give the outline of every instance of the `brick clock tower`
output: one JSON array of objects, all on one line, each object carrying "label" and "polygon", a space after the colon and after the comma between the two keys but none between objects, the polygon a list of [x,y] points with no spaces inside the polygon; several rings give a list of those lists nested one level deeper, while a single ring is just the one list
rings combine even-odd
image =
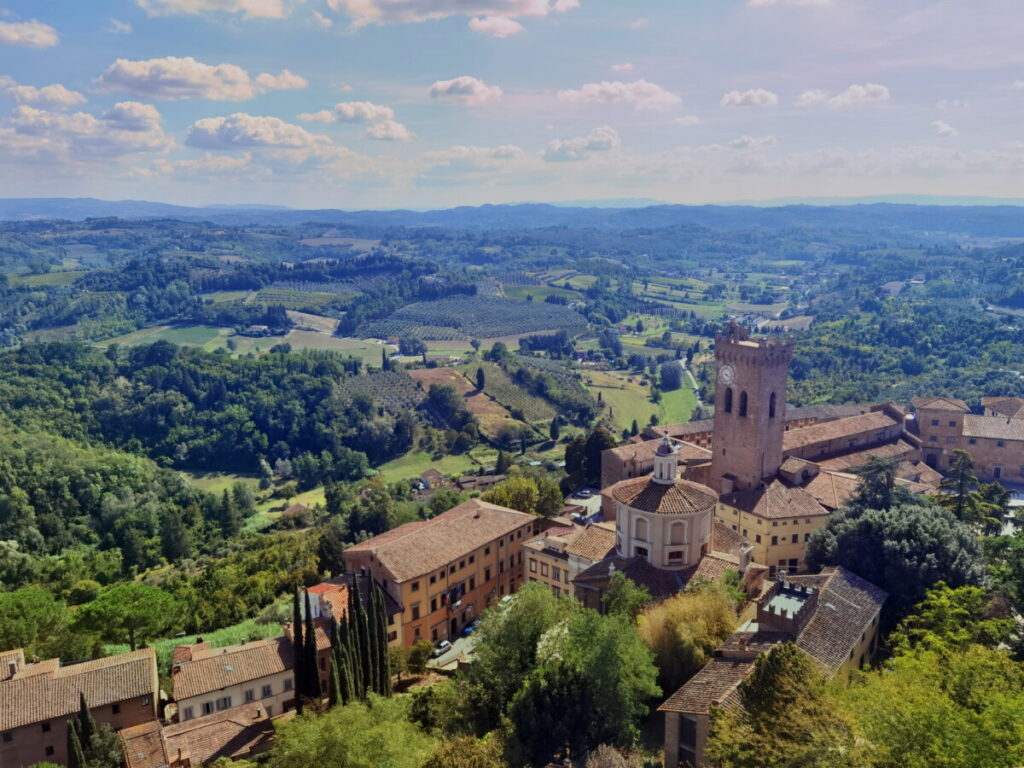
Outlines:
[{"label": "brick clock tower", "polygon": [[725,332],[716,332],[715,355],[717,372],[710,486],[720,494],[741,490],[757,489],[763,479],[769,479],[775,475],[782,461],[783,434],[785,430],[785,408],[788,367],[792,357],[792,340],[750,339],[748,330],[731,321]]}]

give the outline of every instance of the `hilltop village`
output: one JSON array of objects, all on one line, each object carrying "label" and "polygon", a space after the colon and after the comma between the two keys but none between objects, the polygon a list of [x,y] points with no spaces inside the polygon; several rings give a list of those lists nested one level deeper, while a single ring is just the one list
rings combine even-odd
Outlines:
[{"label": "hilltop village", "polygon": [[[891,572],[882,584],[871,581],[869,536],[850,557],[835,548],[835,521],[872,504],[878,494],[912,507],[937,498],[950,509],[975,503],[963,495],[1024,472],[1024,399],[988,398],[980,415],[953,397],[919,397],[908,412],[892,402],[788,407],[787,374],[794,352],[792,340],[755,336],[734,321],[714,336],[714,417],[651,427],[598,454],[598,492],[577,491],[546,515],[505,506],[516,494],[493,495],[514,480],[486,474],[464,488],[491,490],[434,515],[362,539],[343,551],[343,570],[296,593],[281,635],[222,646],[201,639],[172,645],[169,658],[148,647],[69,665],[56,658],[29,658],[21,647],[0,652],[0,765],[13,768],[48,763],[80,767],[104,764],[103,752],[122,755],[127,768],[193,768],[223,758],[276,760],[278,737],[295,719],[392,695],[404,675],[471,680],[512,620],[527,621],[538,600],[568,601],[599,616],[625,611],[625,620],[645,622],[659,609],[715,589],[730,595],[726,631],[682,675],[658,674],[676,687],[646,689],[658,738],[659,766],[719,766],[728,750],[714,724],[724,711],[742,719],[754,679],[764,686],[765,662],[798,648],[795,666],[823,679],[846,680],[901,650],[887,634],[913,605],[887,613],[892,588],[907,589]],[[952,552],[931,555],[952,558],[948,572],[937,572],[909,598],[916,604],[929,588],[971,590],[972,577]],[[423,473],[423,494],[437,494],[454,483],[434,468]],[[550,761],[573,760],[574,737],[548,743]],[[97,746],[97,726],[110,726],[113,741]],[[960,509],[956,524],[974,522]],[[1001,626],[1011,632],[1012,612]]]}]

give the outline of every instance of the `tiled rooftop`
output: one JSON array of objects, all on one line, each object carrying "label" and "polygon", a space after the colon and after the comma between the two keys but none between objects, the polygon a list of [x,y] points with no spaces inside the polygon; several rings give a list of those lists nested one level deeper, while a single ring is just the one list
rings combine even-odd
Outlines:
[{"label": "tiled rooftop", "polygon": [[598,525],[592,525],[586,527],[579,532],[566,547],[566,553],[573,556],[577,556],[595,562],[600,561],[614,552],[616,538],[614,530]]},{"label": "tiled rooftop", "polygon": [[677,480],[672,484],[662,484],[655,481],[652,476],[647,475],[618,482],[603,491],[617,501],[634,509],[650,513],[671,515],[688,514],[712,510],[717,501],[717,495],[707,486],[685,480]]},{"label": "tiled rooftop", "polygon": [[1001,416],[984,416],[968,414],[963,417],[963,436],[969,438],[973,437],[977,438],[998,439],[1016,441],[1024,440],[1024,419],[1012,418]]},{"label": "tiled rooftop", "polygon": [[[23,666],[14,677],[0,681],[0,731],[10,730],[25,725],[68,716],[79,709],[80,693],[84,694],[88,705],[93,708],[145,696],[154,697],[157,691],[156,653],[151,647],[132,652],[61,667],[56,659]],[[2,654],[6,659],[16,651]]]},{"label": "tiled rooftop", "polygon": [[911,399],[912,404],[916,410],[926,409],[968,413],[970,409],[964,401],[956,398],[942,397],[920,397]]},{"label": "tiled rooftop", "polygon": [[430,520],[409,523],[353,546],[347,552],[371,552],[399,582],[425,575],[498,538],[507,535],[532,522],[534,516],[475,499],[471,499]]},{"label": "tiled rooftop", "polygon": [[199,652],[192,651],[192,660],[182,664],[172,674],[174,698],[179,701],[235,685],[270,676],[291,669],[293,662],[293,650],[291,642],[285,636],[222,648],[204,648]]},{"label": "tiled rooftop", "polygon": [[783,452],[792,451],[805,446],[870,432],[874,432],[896,426],[901,423],[882,410],[872,412],[786,431],[783,436]]},{"label": "tiled rooftop", "polygon": [[827,515],[828,512],[807,489],[799,487],[789,487],[779,480],[774,478],[766,487],[750,491],[740,491],[723,495],[722,502],[765,519],[778,519]]}]

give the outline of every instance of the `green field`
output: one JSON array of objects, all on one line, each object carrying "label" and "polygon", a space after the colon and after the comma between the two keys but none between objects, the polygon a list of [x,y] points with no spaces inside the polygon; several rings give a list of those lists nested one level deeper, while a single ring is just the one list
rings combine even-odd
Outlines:
[{"label": "green field", "polygon": [[697,404],[696,392],[685,385],[678,390],[663,392],[658,408],[659,424],[676,424],[689,421],[692,413]]},{"label": "green field", "polygon": [[771,317],[778,315],[787,305],[784,303],[779,303],[767,305],[759,304],[752,304],[740,302],[728,304],[729,309],[734,311],[748,313],[759,313]]},{"label": "green field", "polygon": [[291,345],[294,350],[310,349],[335,351],[350,356],[362,359],[365,364],[380,367],[382,359],[381,353],[383,349],[387,349],[389,355],[397,351],[397,346],[380,343],[376,340],[368,339],[358,339],[346,337],[337,337],[314,331],[302,330],[292,330],[284,337],[283,341]]},{"label": "green field", "polygon": [[635,419],[640,429],[649,424],[650,416],[658,412],[658,406],[650,400],[650,388],[637,382],[642,377],[594,371],[583,372],[584,382],[595,398],[600,393],[605,406],[605,412],[619,429],[628,429]]},{"label": "green field", "polygon": [[208,492],[219,495],[225,490],[230,490],[238,481],[249,487],[253,492],[257,492],[259,487],[259,479],[252,475],[244,475],[216,472],[182,472],[192,485]]},{"label": "green field", "polygon": [[203,294],[203,298],[211,300],[215,303],[222,303],[236,301],[246,301],[253,292],[247,290],[229,291],[226,290]]},{"label": "green field", "polygon": [[446,456],[436,461],[429,452],[415,452],[381,465],[378,469],[379,474],[389,482],[420,477],[427,470],[433,468],[447,476],[471,473],[479,468],[470,455],[458,455]]},{"label": "green field", "polygon": [[582,299],[582,294],[575,291],[566,290],[560,287],[546,286],[522,286],[502,285],[503,291],[506,297],[524,300],[529,296],[532,296],[534,301],[543,301],[549,296],[561,296],[569,300],[578,299]]},{"label": "green field", "polygon": [[143,329],[99,342],[99,346],[108,346],[114,344],[125,346],[132,346],[153,343],[157,341],[167,341],[177,345],[202,347],[210,351],[224,345],[226,337],[231,333],[231,329],[223,329],[207,326],[169,326],[165,325]]},{"label": "green field", "polygon": [[9,274],[8,278],[11,286],[42,287],[68,286],[80,277],[88,273],[88,270],[72,270],[68,271],[58,271],[35,275],[25,275]]}]

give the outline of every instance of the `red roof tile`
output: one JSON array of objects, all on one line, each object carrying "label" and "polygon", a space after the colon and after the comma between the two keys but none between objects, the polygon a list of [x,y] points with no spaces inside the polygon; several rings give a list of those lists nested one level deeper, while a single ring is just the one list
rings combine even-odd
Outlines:
[{"label": "red roof tile", "polygon": [[619,481],[602,492],[617,501],[631,508],[650,513],[672,515],[689,514],[713,510],[718,496],[709,487],[686,480],[677,480],[672,484],[664,484],[656,482],[651,475]]}]

